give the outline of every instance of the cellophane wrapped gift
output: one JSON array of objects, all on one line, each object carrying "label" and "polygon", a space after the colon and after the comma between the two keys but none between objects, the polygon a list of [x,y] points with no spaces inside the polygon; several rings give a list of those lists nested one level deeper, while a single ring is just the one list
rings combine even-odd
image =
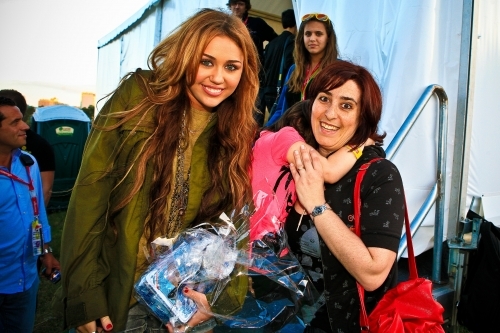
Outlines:
[{"label": "cellophane wrapped gift", "polygon": [[239,312],[224,319],[224,327],[217,328],[216,332],[276,332],[287,333],[302,332],[307,324],[312,318],[317,309],[323,304],[324,298],[318,292],[297,259],[291,252],[287,243],[286,233],[281,229],[276,232],[266,234],[262,239],[254,240],[251,244],[251,264],[248,268],[249,288],[243,307]]},{"label": "cellophane wrapped gift", "polygon": [[[182,290],[187,287],[206,294],[213,311],[208,311],[222,323],[216,331],[252,330],[264,327],[273,331],[292,332],[305,326],[301,310],[317,303],[320,297],[297,260],[288,250],[286,236],[282,230],[268,235],[261,240],[257,240],[249,244],[249,212],[245,210],[238,213],[233,211],[229,216],[221,215],[218,223],[204,223],[196,227],[184,230],[169,246],[156,248],[157,256],[135,285],[138,301],[146,306],[164,323],[171,322],[174,326],[187,323],[194,313],[198,310],[195,303],[183,294]],[[214,311],[214,305],[220,297],[221,306],[235,307],[231,302],[225,302],[232,297],[223,294],[224,289],[232,279],[241,278],[242,273],[249,282],[244,302],[238,311],[221,311],[219,304]]]},{"label": "cellophane wrapped gift", "polygon": [[187,287],[206,294],[210,294],[211,306],[215,302],[226,285],[230,281],[230,277],[236,265],[247,267],[251,264],[247,245],[241,243],[248,243],[248,212],[245,210],[237,214],[233,212],[229,217],[224,213],[216,223],[203,223],[193,228],[189,228],[179,234],[177,238],[163,246],[156,244],[153,255],[154,260],[135,284],[136,297],[140,303],[145,305],[164,323],[170,322],[175,325],[186,323],[197,310],[195,303],[183,294],[182,290]]}]

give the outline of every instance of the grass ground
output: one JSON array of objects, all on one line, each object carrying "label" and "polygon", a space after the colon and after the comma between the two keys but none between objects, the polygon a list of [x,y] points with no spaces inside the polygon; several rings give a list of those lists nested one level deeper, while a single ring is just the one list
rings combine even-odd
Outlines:
[{"label": "grass ground", "polygon": [[[35,321],[34,333],[62,332],[62,325],[58,319],[54,316],[51,304],[53,296],[61,284],[60,283],[54,284],[47,279],[41,278],[38,296],[38,306]],[[51,248],[52,246],[54,254],[59,260],[60,254],[61,237],[66,211],[60,211],[58,212],[52,213],[48,216],[51,227],[52,235]]]},{"label": "grass ground", "polygon": [[[60,287],[60,283],[54,284],[43,278],[41,280],[38,297],[38,307],[36,315],[34,333],[62,332],[62,325],[59,319],[53,314],[52,307],[52,299],[56,291]],[[49,214],[49,221],[51,225],[52,237],[51,247],[52,247],[56,258],[60,258],[60,253],[61,237],[66,211],[61,211]],[[457,333],[469,333],[467,329],[460,327]]]}]

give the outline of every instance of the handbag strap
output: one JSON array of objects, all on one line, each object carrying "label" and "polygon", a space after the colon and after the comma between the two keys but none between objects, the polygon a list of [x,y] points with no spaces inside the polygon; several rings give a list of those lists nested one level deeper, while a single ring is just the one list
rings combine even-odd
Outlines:
[{"label": "handbag strap", "polygon": [[284,44],[283,51],[281,59],[280,69],[278,77],[277,86],[277,94],[279,95],[281,89],[281,85],[283,73],[284,66],[285,60],[285,54],[286,48],[288,45],[293,39],[291,37],[293,36],[288,36]]},{"label": "handbag strap", "polygon": [[[371,160],[360,167],[356,177],[354,189],[354,228],[356,235],[361,236],[361,227],[360,223],[361,209],[361,202],[360,198],[361,183],[369,167],[372,163],[382,159],[379,157]],[[416,279],[418,276],[413,248],[413,246],[407,206],[405,197],[404,196],[405,218],[405,229],[407,240],[408,262],[410,274],[410,279]],[[369,331],[369,324],[364,299],[364,289],[357,281],[357,287],[360,300],[360,323],[361,331]]]}]

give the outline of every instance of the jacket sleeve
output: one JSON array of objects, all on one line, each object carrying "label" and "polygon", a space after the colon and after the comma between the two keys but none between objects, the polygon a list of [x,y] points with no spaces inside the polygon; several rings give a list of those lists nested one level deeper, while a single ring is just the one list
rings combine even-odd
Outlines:
[{"label": "jacket sleeve", "polygon": [[[109,264],[102,258],[101,254],[104,240],[110,226],[108,219],[110,196],[115,185],[121,179],[119,166],[114,165],[116,154],[122,142],[120,131],[116,129],[104,131],[93,128],[90,133],[85,146],[81,167],[70,200],[63,231],[61,249],[62,285],[62,303],[65,327],[75,327],[92,321],[109,314],[107,298],[103,282],[109,274]],[[121,84],[104,106],[95,122],[100,126],[109,126],[117,122],[115,118],[106,116],[116,112],[130,109],[134,101],[132,87],[136,78],[132,76]]]},{"label": "jacket sleeve", "polygon": [[[286,97],[286,95],[288,91],[288,84],[286,83],[281,91],[278,99],[277,106],[275,110],[272,114],[270,114],[268,121],[265,125],[266,127],[271,125],[275,123],[288,108],[288,103]],[[291,75],[296,65],[292,65],[289,70],[284,82],[288,82]]]}]

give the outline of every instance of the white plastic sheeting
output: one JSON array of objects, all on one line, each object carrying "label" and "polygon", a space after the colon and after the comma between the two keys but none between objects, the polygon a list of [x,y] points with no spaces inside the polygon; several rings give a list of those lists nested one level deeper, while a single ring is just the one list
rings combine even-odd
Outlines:
[{"label": "white plastic sheeting", "polygon": [[[381,86],[384,99],[384,109],[380,129],[388,134],[385,142],[387,146],[427,86],[437,84],[444,88],[448,97],[448,116],[446,194],[449,199],[457,103],[462,17],[462,1],[450,0],[421,0],[417,1],[393,0],[314,0],[292,0],[298,23],[303,14],[314,12],[326,13],[332,20],[337,34],[340,57],[364,66],[370,70]],[[495,172],[500,166],[497,146],[500,141],[500,131],[496,130],[500,111],[500,99],[493,95],[500,85],[500,40],[496,18],[500,17],[500,4],[495,0],[480,0],[478,19],[479,32],[475,61],[472,65],[475,79],[472,83],[473,97],[473,123],[467,197],[488,197],[489,207],[500,207],[500,178]],[[163,8],[157,8],[162,2],[155,0],[141,11],[134,20],[126,22],[118,31],[116,36],[108,36],[99,42],[99,52],[97,98],[102,97],[116,88],[121,77],[126,73],[139,67],[147,68],[147,58],[154,45],[194,12],[203,7],[226,8],[227,0],[184,1],[180,0],[163,1]],[[410,218],[414,216],[436,181],[437,147],[437,103],[433,97],[427,105],[424,111],[393,159],[402,174],[409,206]],[[416,254],[433,246],[434,224],[434,208],[429,214],[414,238]],[[448,221],[449,202],[446,202],[444,221]],[[484,207],[487,219],[490,211]],[[497,213],[490,209],[493,218]]]}]

